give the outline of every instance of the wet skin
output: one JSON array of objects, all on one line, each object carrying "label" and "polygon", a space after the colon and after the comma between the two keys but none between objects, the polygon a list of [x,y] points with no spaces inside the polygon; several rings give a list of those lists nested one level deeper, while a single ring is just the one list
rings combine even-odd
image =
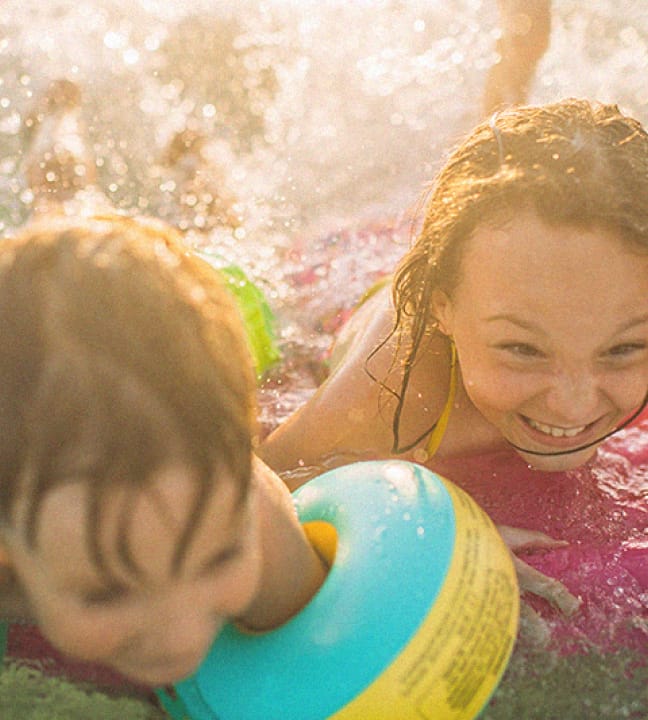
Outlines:
[{"label": "wet skin", "polygon": [[[448,427],[436,454],[429,458],[425,450],[426,437],[402,457],[423,463],[444,475],[445,462],[476,454],[511,448],[510,442],[537,453],[573,450],[608,433],[641,404],[648,387],[648,253],[602,229],[547,225],[532,212],[521,210],[510,221],[480,225],[466,242],[457,284],[450,296],[436,290],[433,310],[443,332],[454,337],[460,364],[457,392]],[[395,401],[366,373],[366,361],[394,325],[388,287],[360,309],[351,319],[353,327],[344,339],[346,350],[329,378],[307,403],[268,437],[261,449],[262,457],[295,488],[323,469],[360,459],[393,456],[392,415]],[[449,356],[446,338],[434,335],[422,345],[411,377],[401,417],[401,440],[405,443],[425,433],[440,414],[448,396]],[[518,560],[520,587],[544,596],[569,613],[579,604],[558,581],[550,581]],[[373,356],[369,366],[374,375],[398,389],[403,356],[396,339],[390,340]],[[586,463],[595,453],[597,445],[569,454],[543,456],[516,450],[530,466],[547,471],[564,471]],[[510,548],[551,547],[561,544],[539,532],[502,528]]]},{"label": "wet skin", "polygon": [[[426,432],[440,414],[448,398],[449,356],[447,339],[436,333],[421,344],[411,376],[400,420],[400,442],[405,445],[421,435],[423,439],[405,456],[435,468],[446,459],[518,446],[536,452],[562,452],[575,449],[608,433],[641,404],[648,387],[648,254],[601,229],[546,225],[532,211],[521,211],[506,223],[480,225],[466,242],[458,282],[450,296],[435,290],[433,311],[443,333],[454,338],[459,359],[458,392],[442,442],[433,458],[425,456]],[[394,400],[366,371],[399,389],[404,352],[395,337],[374,352],[394,324],[388,288],[370,299],[351,319],[352,331],[343,340],[346,350],[331,375],[307,403],[266,438],[260,452],[268,464],[282,474],[297,473],[293,487],[328,466],[366,457],[392,457]],[[595,445],[582,451],[552,456],[520,452],[523,458],[535,468],[554,472],[584,464],[597,451]]]}]

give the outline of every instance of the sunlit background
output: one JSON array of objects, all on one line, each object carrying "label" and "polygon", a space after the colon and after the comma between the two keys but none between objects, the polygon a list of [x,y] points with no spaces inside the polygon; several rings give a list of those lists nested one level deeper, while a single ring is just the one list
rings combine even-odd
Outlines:
[{"label": "sunlit background", "polygon": [[[493,62],[498,18],[495,0],[399,0],[222,2],[205,0],[5,0],[0,6],[0,141],[2,149],[0,197],[5,224],[17,223],[29,209],[20,174],[22,117],[49,81],[62,75],[77,81],[82,90],[85,114],[100,165],[102,186],[117,206],[154,209],[164,198],[164,181],[151,170],[173,133],[190,124],[222,142],[222,153],[229,153],[225,179],[248,209],[263,208],[266,231],[300,233],[314,225],[326,229],[336,222],[352,223],[410,205],[455,138],[479,119],[481,94],[487,70]],[[619,103],[646,121],[648,113],[648,7],[644,0],[555,0],[551,46],[540,64],[530,101],[544,101],[577,94]]]}]

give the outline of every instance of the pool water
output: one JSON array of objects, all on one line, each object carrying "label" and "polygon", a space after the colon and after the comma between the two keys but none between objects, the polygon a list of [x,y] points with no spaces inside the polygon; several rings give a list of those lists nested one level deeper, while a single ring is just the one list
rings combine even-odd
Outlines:
[{"label": "pool water", "polygon": [[[204,0],[7,0],[0,7],[0,232],[8,232],[31,215],[35,199],[22,174],[27,141],[24,122],[49,81],[63,76],[75,81],[82,93],[82,117],[103,192],[112,206],[163,216],[187,228],[202,249],[217,249],[224,263],[238,263],[264,290],[278,318],[283,360],[259,389],[261,428],[266,433],[309,397],[325,372],[322,358],[337,328],[365,289],[389,269],[408,246],[413,227],[412,214],[423,188],[458,137],[480,119],[481,96],[498,31],[495,0],[327,0],[267,0],[263,2]],[[484,716],[488,720],[547,718],[648,718],[648,536],[646,498],[648,483],[648,417],[605,444],[588,467],[563,474],[533,473],[511,454],[482,457],[443,469],[446,475],[466,488],[498,522],[539,529],[569,541],[569,547],[524,558],[547,574],[561,578],[583,601],[578,615],[568,619],[542,601],[527,598],[543,624],[523,629],[508,673]],[[537,102],[579,95],[614,102],[648,123],[648,8],[643,0],[562,0],[554,3],[551,44],[539,66],[529,100]],[[207,140],[200,171],[216,180],[228,202],[227,222],[216,223],[202,195],[216,193],[212,186],[186,187],[193,156],[169,161],[173,138],[187,129]]]}]

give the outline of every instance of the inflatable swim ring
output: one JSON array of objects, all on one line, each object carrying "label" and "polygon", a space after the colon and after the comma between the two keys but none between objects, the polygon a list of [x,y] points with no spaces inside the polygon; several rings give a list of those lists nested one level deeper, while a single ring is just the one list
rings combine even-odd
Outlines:
[{"label": "inflatable swim ring", "polygon": [[397,719],[471,720],[481,711],[497,684],[513,648],[518,618],[518,590],[511,558],[492,522],[463,491],[422,467],[401,461],[355,463],[323,474],[294,493],[299,516],[317,548],[333,562],[324,586],[300,613],[277,630],[262,634],[247,634],[228,624],[195,675],[175,687],[181,703],[164,702],[174,717],[196,720],[324,720]]}]

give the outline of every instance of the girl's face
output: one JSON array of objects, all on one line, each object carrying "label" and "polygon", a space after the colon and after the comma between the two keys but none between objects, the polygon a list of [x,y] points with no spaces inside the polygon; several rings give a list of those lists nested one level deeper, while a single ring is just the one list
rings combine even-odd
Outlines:
[{"label": "girl's face", "polygon": [[[434,299],[434,308],[442,330],[455,339],[465,391],[476,408],[510,443],[535,452],[555,452],[576,448],[596,440],[613,429],[641,404],[648,387],[648,252],[633,252],[631,246],[604,230],[547,225],[529,210],[498,227],[485,225],[477,228],[465,247],[458,286],[451,299],[438,290]],[[529,464],[541,470],[566,470],[585,463],[595,452],[595,446],[568,455],[544,456],[518,451]]]},{"label": "girl's face", "polygon": [[[102,663],[135,680],[152,685],[166,684],[188,675],[198,666],[225,620],[239,616],[252,601],[260,580],[261,552],[253,483],[247,500],[241,503],[235,482],[226,476],[219,479],[177,573],[172,572],[172,559],[191,509],[195,485],[182,468],[173,467],[158,475],[149,490],[138,496],[116,490],[108,499],[99,540],[114,582],[107,581],[90,558],[85,527],[88,484],[81,481],[58,487],[46,496],[40,511],[35,549],[27,547],[19,525],[5,540],[8,555],[27,598],[33,617],[46,637],[60,650],[83,661]],[[119,540],[126,536],[138,573],[131,572],[118,555]],[[125,510],[132,513],[125,525]]]}]

